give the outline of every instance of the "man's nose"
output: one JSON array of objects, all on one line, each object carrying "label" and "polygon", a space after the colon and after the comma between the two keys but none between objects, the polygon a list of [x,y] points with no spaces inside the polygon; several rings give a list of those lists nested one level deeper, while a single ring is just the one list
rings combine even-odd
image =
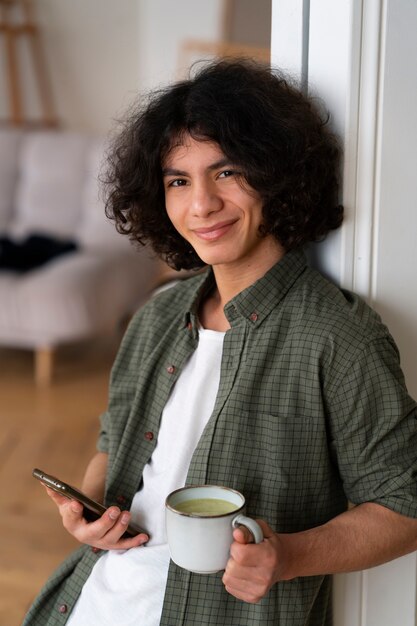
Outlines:
[{"label": "man's nose", "polygon": [[202,217],[208,216],[210,213],[215,212],[221,209],[223,205],[223,201],[217,190],[214,182],[208,181],[201,181],[193,185],[192,190],[192,196],[191,201],[193,214]]}]

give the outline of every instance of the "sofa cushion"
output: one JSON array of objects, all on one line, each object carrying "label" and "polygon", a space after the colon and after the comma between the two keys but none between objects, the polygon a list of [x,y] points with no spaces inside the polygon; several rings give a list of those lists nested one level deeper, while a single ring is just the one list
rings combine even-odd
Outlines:
[{"label": "sofa cushion", "polygon": [[90,139],[80,134],[60,131],[39,131],[26,134],[23,138],[19,162],[20,174],[16,191],[15,207],[13,217],[9,231],[13,236],[22,237],[34,232],[72,238],[80,220],[81,203],[80,199],[85,173],[85,159],[87,147]]},{"label": "sofa cushion", "polygon": [[55,259],[40,268],[23,274],[5,271],[0,273],[0,300],[8,305],[0,308],[0,344],[34,347],[45,347],[97,335],[110,328],[127,313],[132,312],[149,296],[155,273],[155,266],[145,254],[138,254],[135,259],[121,251],[82,251]]},{"label": "sofa cushion", "polygon": [[[0,137],[0,173],[0,183],[4,177],[5,185],[0,196],[3,201],[3,222],[8,226],[3,234],[20,241],[35,233],[65,240],[74,240],[79,246],[75,252],[56,257],[37,268],[23,272],[4,270],[0,272],[0,344],[33,348],[48,347],[98,334],[113,326],[122,318],[136,309],[150,294],[160,267],[144,248],[135,250],[126,236],[118,234],[112,222],[106,219],[103,204],[98,195],[97,179],[103,148],[102,142],[91,137],[63,131],[40,131],[14,134],[9,131],[5,141]],[[14,203],[11,199],[13,184],[16,188]],[[14,212],[9,224],[10,209]]]},{"label": "sofa cushion", "polygon": [[22,135],[21,131],[9,129],[0,129],[0,229],[0,233],[7,231],[11,219],[14,202],[14,196],[18,173],[18,152]]},{"label": "sofa cushion", "polygon": [[97,249],[110,247],[126,249],[132,247],[127,236],[117,232],[113,221],[105,217],[105,209],[100,181],[103,171],[103,161],[105,156],[106,144],[104,140],[93,139],[89,145],[86,156],[86,173],[84,185],[81,191],[81,211],[80,220],[76,232],[76,238],[82,246],[91,249]]}]

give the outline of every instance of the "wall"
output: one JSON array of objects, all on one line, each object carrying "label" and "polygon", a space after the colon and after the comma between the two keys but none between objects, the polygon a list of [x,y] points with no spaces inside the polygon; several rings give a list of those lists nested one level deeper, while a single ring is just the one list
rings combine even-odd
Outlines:
[{"label": "wall", "polygon": [[59,117],[66,127],[101,133],[111,125],[113,117],[123,108],[128,96],[138,88],[139,61],[137,51],[137,26],[139,19],[139,10],[136,0],[125,0],[118,2],[111,0],[38,0],[38,11],[40,26],[44,35],[46,55],[50,69],[51,80]]},{"label": "wall", "polygon": [[417,41],[415,34],[417,23],[417,3],[412,0],[404,0],[397,4],[393,0],[385,3],[385,11],[382,17],[384,28],[381,41],[382,57],[381,78],[378,97],[380,115],[376,138],[377,159],[375,177],[375,205],[371,296],[376,307],[392,330],[399,346],[410,392],[417,398],[417,255],[416,246],[417,224],[417,81],[416,63],[417,55]]},{"label": "wall", "polygon": [[146,91],[180,78],[185,75],[186,67],[183,62],[188,60],[181,55],[181,45],[185,40],[193,39],[211,42],[218,40],[221,34],[222,0],[210,0],[210,2],[197,2],[193,0],[177,0],[173,2],[165,0],[139,0],[140,14],[138,37],[138,50],[140,66],[139,76],[141,89]]}]

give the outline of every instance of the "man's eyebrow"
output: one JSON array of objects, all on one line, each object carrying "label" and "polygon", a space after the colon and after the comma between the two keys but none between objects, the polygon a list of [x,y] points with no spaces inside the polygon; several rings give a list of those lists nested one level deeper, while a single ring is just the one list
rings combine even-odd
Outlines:
[{"label": "man's eyebrow", "polygon": [[212,164],[208,167],[209,170],[213,170],[221,168],[227,165],[232,165],[231,161],[227,157],[223,157],[225,158],[220,159]]},{"label": "man's eyebrow", "polygon": [[[175,168],[167,167],[162,169],[162,177],[169,176],[188,176],[187,172],[182,170],[181,170]],[[225,157],[211,164],[207,168],[209,171],[219,169],[227,165],[232,165],[231,160]]]},{"label": "man's eyebrow", "polygon": [[162,175],[165,176],[185,176],[187,175],[186,172],[177,169],[171,168],[163,168],[162,171]]}]

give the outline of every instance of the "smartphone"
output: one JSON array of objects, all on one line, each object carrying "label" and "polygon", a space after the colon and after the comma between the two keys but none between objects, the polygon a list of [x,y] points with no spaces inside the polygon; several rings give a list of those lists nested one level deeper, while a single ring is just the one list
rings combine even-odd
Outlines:
[{"label": "smartphone", "polygon": [[[84,507],[83,517],[88,521],[94,521],[103,515],[106,509],[103,505],[93,500],[76,488],[46,473],[39,469],[35,468],[32,472],[33,476],[45,485],[68,498],[79,501]],[[147,531],[133,524],[129,524],[123,537],[130,537],[135,536],[140,533],[145,533],[149,535]]]}]

